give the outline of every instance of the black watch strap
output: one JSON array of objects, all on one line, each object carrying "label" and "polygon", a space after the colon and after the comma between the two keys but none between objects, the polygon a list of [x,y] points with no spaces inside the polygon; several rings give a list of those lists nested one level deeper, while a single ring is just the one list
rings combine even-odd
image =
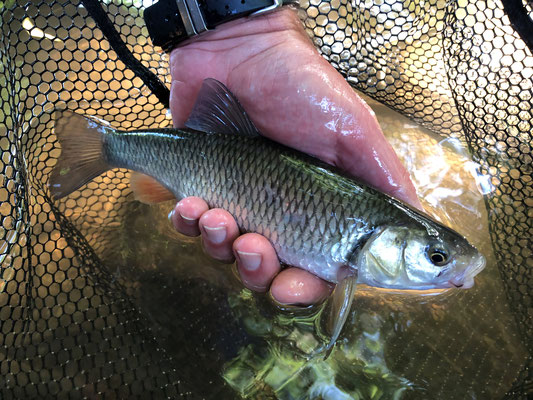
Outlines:
[{"label": "black watch strap", "polygon": [[218,25],[240,17],[267,12],[279,7],[283,4],[283,0],[161,0],[144,10],[144,16],[148,31],[154,45],[162,47],[167,52],[184,40],[208,30],[214,29]]}]

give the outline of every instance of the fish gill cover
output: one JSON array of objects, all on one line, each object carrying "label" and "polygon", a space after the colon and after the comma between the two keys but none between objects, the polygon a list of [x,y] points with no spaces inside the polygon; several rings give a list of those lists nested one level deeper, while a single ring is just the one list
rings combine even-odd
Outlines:
[{"label": "fish gill cover", "polygon": [[[531,393],[532,221],[532,116],[533,74],[531,2],[513,1],[319,1],[301,0],[299,12],[307,31],[322,55],[356,88],[442,136],[457,138],[466,144],[486,181],[485,195],[490,233],[497,260],[490,278],[472,294],[434,301],[420,311],[418,306],[376,295],[359,297],[346,336],[329,359],[306,363],[305,358],[320,339],[319,307],[313,315],[283,314],[249,293],[223,271],[197,255],[197,245],[169,240],[164,228],[148,229],[162,214],[131,201],[128,171],[112,170],[56,204],[48,199],[45,184],[60,153],[53,132],[52,111],[64,108],[109,120],[118,129],[167,127],[172,123],[165,111],[165,89],[170,83],[168,57],[151,46],[141,13],[152,1],[128,0],[40,1],[2,0],[0,6],[2,32],[0,58],[0,398],[130,398],[136,396],[206,398],[235,398],[236,393],[249,398],[526,398]],[[184,265],[203,264],[193,272],[175,269],[176,257]]]}]

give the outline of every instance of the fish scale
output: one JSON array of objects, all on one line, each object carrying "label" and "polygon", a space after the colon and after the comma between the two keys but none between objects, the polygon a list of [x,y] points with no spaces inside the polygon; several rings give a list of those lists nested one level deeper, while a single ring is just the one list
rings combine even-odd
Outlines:
[{"label": "fish scale", "polygon": [[[428,216],[389,196],[357,181],[319,160],[269,140],[260,135],[234,96],[218,81],[207,79],[202,86],[184,130],[148,130],[132,132],[118,132],[70,112],[59,113],[55,130],[62,147],[61,155],[50,177],[51,193],[56,198],[66,196],[107,170],[116,167],[126,168],[149,175],[160,183],[134,175],[132,179],[133,190],[140,199],[155,202],[170,198],[162,183],[176,197],[197,196],[205,199],[209,206],[226,209],[234,216],[241,231],[261,233],[270,240],[281,260],[288,264],[302,268],[331,282],[341,279],[339,287],[346,297],[353,293],[356,282],[375,286],[405,289],[421,289],[472,286],[474,277],[484,266],[484,257],[461,236]],[[349,306],[343,307],[337,319],[341,323]],[[344,265],[349,267],[340,277],[338,272]],[[339,297],[338,304],[348,304]]]},{"label": "fish scale", "polygon": [[[361,214],[361,210],[378,210],[388,202],[382,194],[370,188],[365,188],[351,179],[338,175],[336,182],[339,186],[339,190],[330,182],[324,184],[324,176],[316,175],[317,160],[260,137],[253,138],[223,134],[209,134],[186,130],[160,130],[162,131],[120,132],[108,133],[105,142],[106,162],[111,165],[135,170],[151,176],[155,176],[179,198],[190,196],[202,197],[210,207],[225,207],[235,218],[241,230],[263,233],[266,226],[270,232],[277,232],[276,238],[269,237],[281,260],[299,265],[314,252],[334,264],[348,263],[349,252],[354,245],[346,239],[354,234],[354,228],[358,236],[362,236],[386,221],[379,212]],[[366,226],[349,223],[346,217],[356,217],[368,221]],[[319,275],[331,281],[337,280],[332,271],[318,271]],[[264,187],[269,175],[278,179],[268,180],[272,195],[267,196]],[[317,163],[331,174],[332,167]],[[406,217],[396,211],[396,221]],[[348,187],[354,195],[348,198],[345,193]],[[287,258],[284,253],[290,247],[292,255]],[[246,209],[246,219],[241,217]],[[342,245],[333,246],[342,241]],[[276,207],[279,200],[281,207]]]},{"label": "fish scale", "polygon": [[472,287],[474,276],[482,270],[485,262],[483,256],[460,235],[407,205],[344,175],[341,171],[309,156],[271,141],[261,136],[234,96],[218,81],[206,79],[184,130],[157,130],[130,132],[118,132],[70,112],[59,113],[56,119],[55,132],[62,146],[61,155],[50,176],[50,190],[55,198],[64,197],[107,170],[118,166],[150,175],[153,179],[132,174],[132,188],[139,198],[153,203],[169,198],[169,189],[175,197],[197,196],[205,199],[209,206],[224,208],[232,214],[242,232],[257,232],[269,239],[281,261],[304,269],[326,280],[339,283],[333,293],[331,338],[325,350],[332,348],[347,317],[357,284],[362,283],[375,286],[404,289],[421,289],[459,287]]}]

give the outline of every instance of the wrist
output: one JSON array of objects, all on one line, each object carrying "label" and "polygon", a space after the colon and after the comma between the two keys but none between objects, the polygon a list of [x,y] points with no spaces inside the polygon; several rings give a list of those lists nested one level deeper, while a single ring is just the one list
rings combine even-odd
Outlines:
[{"label": "wrist", "polygon": [[253,18],[262,15],[269,14],[279,9],[284,5],[297,3],[294,0],[173,0],[160,0],[145,10],[144,16],[149,33],[154,45],[162,47],[166,52],[170,52],[172,49],[188,39],[193,38],[215,29],[220,25],[247,17]]}]

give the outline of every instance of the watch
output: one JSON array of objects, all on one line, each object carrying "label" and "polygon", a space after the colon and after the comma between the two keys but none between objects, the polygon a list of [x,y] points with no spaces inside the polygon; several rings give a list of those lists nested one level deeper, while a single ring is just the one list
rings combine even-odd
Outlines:
[{"label": "watch", "polygon": [[148,31],[154,45],[162,47],[167,53],[184,40],[210,30],[223,23],[246,16],[256,16],[276,10],[285,4],[294,3],[296,1],[272,0],[161,0],[144,10],[144,17]]}]

